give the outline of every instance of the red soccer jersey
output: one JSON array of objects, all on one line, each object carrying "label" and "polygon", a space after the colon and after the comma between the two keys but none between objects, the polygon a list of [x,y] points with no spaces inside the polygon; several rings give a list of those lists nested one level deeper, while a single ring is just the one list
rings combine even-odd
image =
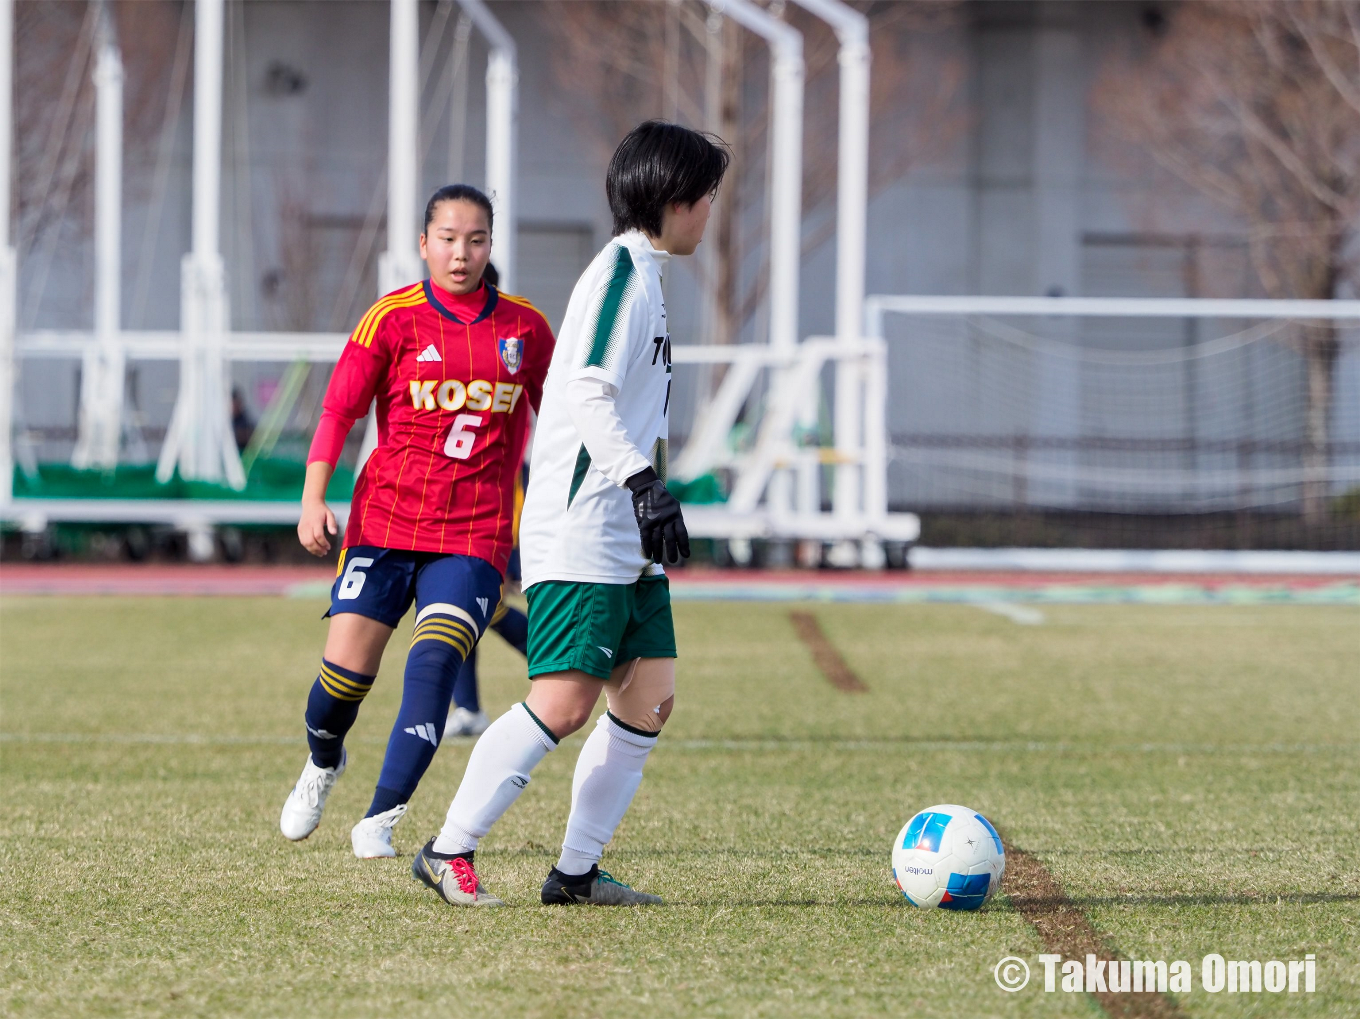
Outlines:
[{"label": "red soccer jersey", "polygon": [[334,465],[351,426],[377,401],[378,445],[357,479],[344,544],[474,555],[505,571],[513,544],[515,484],[523,457],[531,408],[537,411],[555,340],[544,317],[526,301],[486,286],[469,295],[456,297],[427,281],[390,293],[369,309],[347,342],[330,381],[307,462],[322,460]]}]

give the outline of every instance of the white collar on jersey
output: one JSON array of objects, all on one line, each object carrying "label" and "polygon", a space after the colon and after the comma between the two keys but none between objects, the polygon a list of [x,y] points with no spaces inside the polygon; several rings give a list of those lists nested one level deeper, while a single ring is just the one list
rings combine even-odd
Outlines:
[{"label": "white collar on jersey", "polygon": [[671,257],[671,253],[655,248],[645,234],[638,230],[630,230],[619,235],[613,239],[626,246],[634,254],[643,254],[652,260],[659,274],[663,274],[667,264]]}]

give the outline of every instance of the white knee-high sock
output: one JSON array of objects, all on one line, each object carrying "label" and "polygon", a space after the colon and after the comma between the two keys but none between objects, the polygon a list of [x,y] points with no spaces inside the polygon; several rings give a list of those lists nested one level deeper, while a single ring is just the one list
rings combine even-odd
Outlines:
[{"label": "white knee-high sock", "polygon": [[582,749],[574,774],[572,804],[561,856],[557,865],[559,871],[571,875],[584,874],[600,860],[604,846],[609,842],[640,785],[644,764],[657,739],[655,735],[647,736],[623,728],[608,713],[602,715]]},{"label": "white knee-high sock", "polygon": [[546,754],[558,745],[522,703],[518,703],[491,724],[475,744],[463,778],[448,811],[445,824],[434,845],[435,852],[453,854],[473,851],[490,828],[509,808],[528,784],[531,771]]}]

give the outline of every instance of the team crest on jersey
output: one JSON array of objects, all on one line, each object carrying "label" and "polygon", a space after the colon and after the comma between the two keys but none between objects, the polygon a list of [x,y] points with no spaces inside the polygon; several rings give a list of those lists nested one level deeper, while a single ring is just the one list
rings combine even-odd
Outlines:
[{"label": "team crest on jersey", "polygon": [[499,338],[498,343],[498,351],[500,358],[508,370],[512,373],[517,373],[522,363],[523,343],[521,338]]}]

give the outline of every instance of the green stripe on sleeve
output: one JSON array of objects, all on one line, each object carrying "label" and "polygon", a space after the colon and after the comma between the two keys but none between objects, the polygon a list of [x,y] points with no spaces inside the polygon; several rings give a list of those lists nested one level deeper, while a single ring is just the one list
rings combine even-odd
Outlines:
[{"label": "green stripe on sleeve", "polygon": [[591,464],[591,457],[583,442],[579,450],[569,490],[568,503],[569,508],[576,494],[577,494],[585,478]]},{"label": "green stripe on sleeve", "polygon": [[653,466],[660,480],[664,483],[668,480],[668,441],[664,438],[658,438],[654,444],[653,453]]},{"label": "green stripe on sleeve", "polygon": [[619,245],[616,250],[615,261],[611,277],[605,290],[595,325],[591,346],[585,363],[585,367],[605,367],[618,318],[635,271],[630,252],[625,246]]}]

